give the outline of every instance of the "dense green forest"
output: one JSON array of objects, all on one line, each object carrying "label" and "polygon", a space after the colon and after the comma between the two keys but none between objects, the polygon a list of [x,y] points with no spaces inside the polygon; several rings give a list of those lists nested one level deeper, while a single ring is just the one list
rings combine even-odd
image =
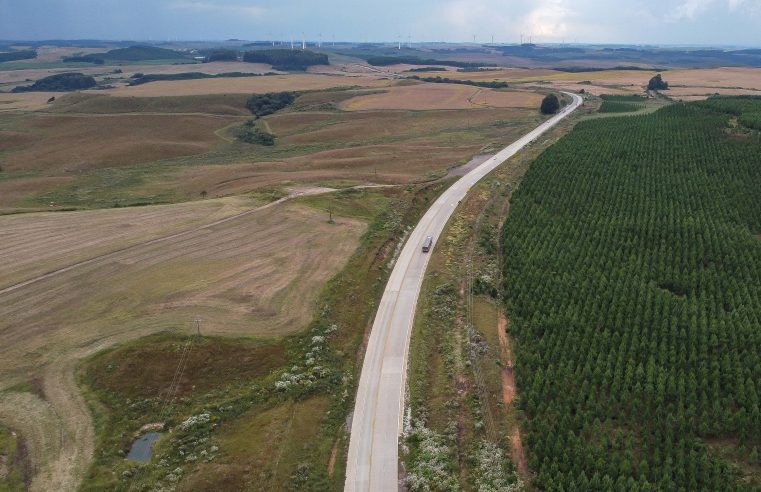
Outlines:
[{"label": "dense green forest", "polygon": [[761,141],[758,134],[735,135],[729,120],[754,100],[723,99],[701,103],[675,104],[648,115],[588,120],[538,157],[512,199],[510,214],[503,229],[505,294],[511,332],[517,339],[516,373],[528,455],[539,490],[637,490],[642,491],[761,490],[761,406],[759,400],[761,389]]},{"label": "dense green forest", "polygon": [[210,50],[200,52],[205,57],[204,62],[227,61],[238,61],[238,54],[237,50],[228,49],[224,49],[223,48]]},{"label": "dense green forest", "polygon": [[149,46],[129,46],[131,47],[114,49],[103,53],[95,53],[79,56],[68,57],[63,59],[64,62],[85,62],[97,64],[102,64],[106,61],[111,62],[131,62],[151,60],[173,60],[186,58],[185,54],[172,50]]},{"label": "dense green forest", "polygon": [[712,97],[707,100],[696,103],[702,107],[716,109],[728,113],[737,117],[739,123],[749,128],[757,130],[761,130],[761,97],[757,96],[743,96],[733,97],[717,96]]},{"label": "dense green forest", "polygon": [[33,59],[37,57],[37,52],[34,50],[18,50],[20,51],[0,52],[0,63],[4,62],[13,61],[23,60],[28,59]]},{"label": "dense green forest", "polygon": [[32,85],[16,87],[11,91],[15,93],[24,92],[42,92],[46,91],[57,92],[63,92],[87,89],[98,85],[93,77],[79,73],[62,73],[45,77],[36,81]]},{"label": "dense green forest", "polygon": [[638,96],[610,96],[602,95],[603,102],[599,110],[600,113],[620,113],[635,112],[644,108],[645,99]]},{"label": "dense green forest", "polygon": [[599,110],[600,113],[621,113],[634,112],[639,111],[644,106],[635,104],[623,102],[615,101],[603,101],[603,102]]},{"label": "dense green forest", "polygon": [[268,49],[262,50],[250,51],[243,53],[243,61],[253,63],[266,63],[271,65],[275,70],[290,71],[303,71],[314,65],[325,65],[329,64],[328,56],[324,54],[306,50]]}]

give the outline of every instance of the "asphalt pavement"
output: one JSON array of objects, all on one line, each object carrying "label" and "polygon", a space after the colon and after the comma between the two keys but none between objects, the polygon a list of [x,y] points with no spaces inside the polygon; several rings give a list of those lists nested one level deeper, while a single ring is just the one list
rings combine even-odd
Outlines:
[{"label": "asphalt pavement", "polygon": [[402,429],[408,353],[409,345],[417,301],[430,254],[422,252],[422,244],[427,236],[432,236],[434,245],[460,200],[464,198],[469,189],[486,175],[575,110],[583,101],[577,94],[567,93],[574,100],[557,114],[462,177],[443,193],[428,210],[411,233],[396,262],[385,289],[372,328],[362,368],[352,421],[346,474],[345,491],[398,491],[398,438]]}]

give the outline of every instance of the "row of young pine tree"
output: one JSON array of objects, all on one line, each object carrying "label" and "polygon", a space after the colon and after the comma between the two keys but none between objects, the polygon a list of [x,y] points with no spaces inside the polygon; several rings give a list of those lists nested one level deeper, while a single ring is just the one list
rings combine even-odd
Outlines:
[{"label": "row of young pine tree", "polygon": [[757,134],[734,138],[729,122],[733,115],[751,114],[756,101],[750,99],[722,100],[704,103],[675,104],[648,115],[600,119],[579,123],[571,133],[543,153],[532,166],[514,196],[503,233],[505,257],[504,287],[511,332],[517,339],[516,372],[530,463],[539,490],[639,490],[643,491],[760,490],[759,484],[743,480],[734,464],[721,458],[720,445],[727,445],[756,471],[761,470],[761,173],[761,142]]}]

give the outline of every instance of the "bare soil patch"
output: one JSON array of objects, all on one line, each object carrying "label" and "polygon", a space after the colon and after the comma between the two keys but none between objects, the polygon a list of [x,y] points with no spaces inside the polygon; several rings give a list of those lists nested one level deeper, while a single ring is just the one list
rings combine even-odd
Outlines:
[{"label": "bare soil patch", "polygon": [[517,425],[514,429],[513,433],[510,437],[511,448],[512,452],[511,454],[512,460],[521,478],[525,480],[530,477],[530,472],[528,468],[519,427]]}]

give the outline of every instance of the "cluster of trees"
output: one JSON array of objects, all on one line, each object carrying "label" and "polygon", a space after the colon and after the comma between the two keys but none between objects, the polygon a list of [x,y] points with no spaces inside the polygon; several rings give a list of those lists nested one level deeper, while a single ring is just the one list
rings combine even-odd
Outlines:
[{"label": "cluster of trees", "polygon": [[106,62],[129,62],[151,60],[174,60],[186,58],[185,54],[173,50],[149,46],[137,45],[124,48],[115,49],[102,53],[94,53],[86,55],[67,57],[62,60],[65,62],[83,62],[97,64],[102,64]]},{"label": "cluster of trees", "polygon": [[290,71],[303,71],[314,65],[325,65],[329,64],[328,56],[322,53],[318,53],[308,50],[267,49],[244,52],[242,60],[245,62],[256,63],[266,63],[271,65],[275,70]]},{"label": "cluster of trees", "polygon": [[422,67],[416,67],[405,71],[407,72],[446,72],[447,70],[446,68],[434,66],[426,66]]},{"label": "cluster of trees", "polygon": [[497,65],[493,64],[487,64],[447,60],[427,59],[423,59],[413,56],[384,56],[369,56],[365,57],[368,64],[375,66],[386,66],[398,64],[425,65],[440,65],[464,68],[493,67]]},{"label": "cluster of trees", "polygon": [[91,88],[97,85],[96,80],[91,76],[85,75],[81,73],[61,73],[42,78],[28,86],[17,86],[11,91],[16,93],[25,92],[60,92],[73,91]]},{"label": "cluster of trees", "polygon": [[246,106],[257,118],[271,114],[292,104],[300,94],[296,92],[279,92],[275,93],[256,94],[247,99]]},{"label": "cluster of trees", "polygon": [[227,61],[238,61],[239,57],[238,51],[229,49],[224,49],[220,48],[207,51],[202,53],[204,56],[204,62]]},{"label": "cluster of trees", "polygon": [[723,134],[729,116],[694,103],[672,105],[650,115],[592,120],[579,123],[571,133],[544,152],[530,168],[512,200],[511,211],[503,231],[505,294],[512,332],[517,337],[516,372],[531,467],[541,490],[758,490],[758,486],[739,480],[731,466],[708,447],[709,440],[737,443],[736,452],[761,465],[761,248],[761,145],[757,139],[733,140]]},{"label": "cluster of trees", "polygon": [[28,59],[33,59],[37,57],[37,50],[17,50],[19,51],[0,52],[0,63],[4,62],[13,61],[23,60]]},{"label": "cluster of trees", "polygon": [[240,127],[235,132],[235,136],[237,140],[247,143],[268,146],[273,146],[276,140],[276,136],[266,132],[255,126],[255,120],[253,119],[248,120]]},{"label": "cluster of trees", "polygon": [[414,75],[408,78],[425,82],[436,83],[446,83],[467,85],[488,88],[496,88],[496,89],[509,87],[508,83],[503,81],[480,81],[457,79],[452,79],[445,77],[435,76],[437,77],[422,77]]},{"label": "cluster of trees", "polygon": [[[626,70],[633,71],[650,71],[655,69],[640,66],[622,65],[617,66],[601,68],[603,67],[576,66],[560,67],[553,67],[552,69],[554,70],[571,73],[593,72],[614,71]],[[665,71],[665,68],[654,68],[659,71]]]},{"label": "cluster of trees", "polygon": [[540,112],[546,115],[555,114],[560,108],[560,102],[556,94],[551,93],[544,97],[540,106]]},{"label": "cluster of trees", "polygon": [[129,85],[134,86],[156,81],[168,81],[187,80],[211,78],[225,78],[248,77],[253,77],[265,75],[274,75],[274,72],[263,74],[239,72],[229,72],[217,74],[211,74],[199,72],[186,72],[174,74],[151,74],[135,73],[130,80]]},{"label": "cluster of trees", "polygon": [[661,74],[657,74],[649,80],[648,86],[648,90],[667,90],[669,87],[668,83],[663,80]]}]

